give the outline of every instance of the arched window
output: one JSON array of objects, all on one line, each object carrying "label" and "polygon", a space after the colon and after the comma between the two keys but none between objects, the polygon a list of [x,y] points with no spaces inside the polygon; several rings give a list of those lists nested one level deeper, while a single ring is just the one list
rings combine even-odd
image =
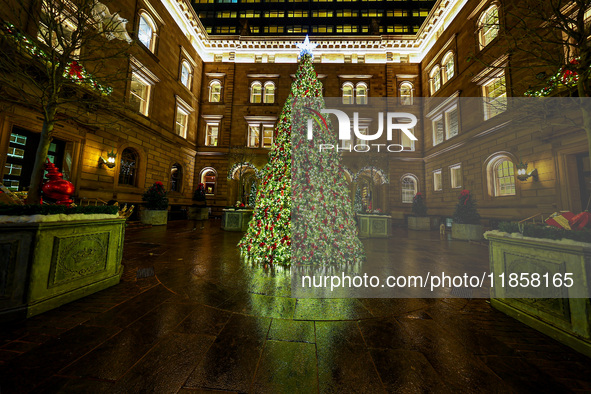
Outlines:
[{"label": "arched window", "polygon": [[359,82],[356,86],[356,103],[360,105],[364,105],[367,104],[368,96],[367,92],[368,90],[367,84],[363,82]]},{"label": "arched window", "polygon": [[143,12],[140,16],[137,35],[140,42],[153,53],[155,51],[156,41],[156,32],[157,34],[156,25],[153,19],[147,13]]},{"label": "arched window", "polygon": [[189,63],[185,60],[181,63],[180,82],[186,87],[190,89],[191,88],[192,76],[192,69]]},{"label": "arched window", "polygon": [[441,87],[441,74],[439,64],[432,69],[432,70],[430,74],[430,86],[431,94],[433,94],[437,92]]},{"label": "arched window", "polygon": [[183,174],[182,167],[180,164],[176,163],[174,164],[173,164],[171,168],[170,183],[170,191],[179,192],[181,192]]},{"label": "arched window", "polygon": [[120,165],[119,178],[118,185],[123,185],[136,186],[136,181],[139,161],[139,157],[138,152],[131,148],[125,148],[121,154]]},{"label": "arched window", "polygon": [[215,193],[217,180],[217,173],[215,169],[210,167],[202,169],[200,178],[202,183],[205,185],[205,189],[206,193],[211,195]]},{"label": "arched window", "polygon": [[400,86],[401,105],[412,105],[413,103],[413,85],[409,82],[403,82]]},{"label": "arched window", "polygon": [[499,32],[499,15],[498,8],[495,4],[483,12],[480,17],[477,24],[478,32],[477,30],[479,44],[481,49],[485,47],[497,37]]},{"label": "arched window", "polygon": [[455,64],[454,53],[450,51],[444,56],[443,61],[443,83],[444,83],[451,79],[455,74]]},{"label": "arched window", "polygon": [[347,82],[342,85],[342,100],[343,104],[352,104],[354,103],[353,98],[354,97],[353,92],[354,88],[352,83],[348,82]]},{"label": "arched window", "polygon": [[209,102],[214,103],[222,102],[221,101],[221,93],[222,87],[221,82],[217,80],[214,80],[210,82],[209,89]]},{"label": "arched window", "polygon": [[516,189],[514,165],[511,159],[507,156],[499,156],[490,161],[488,167],[489,194],[496,197],[505,196],[512,196],[516,194]]},{"label": "arched window", "polygon": [[264,86],[264,93],[263,102],[269,104],[271,104],[275,102],[275,84],[272,82],[266,82]]},{"label": "arched window", "polygon": [[252,103],[261,103],[262,101],[262,86],[260,82],[256,81],[251,84],[250,101]]},{"label": "arched window", "polygon": [[418,191],[417,184],[417,178],[413,175],[406,175],[401,178],[402,199],[402,203],[412,203],[414,197]]}]

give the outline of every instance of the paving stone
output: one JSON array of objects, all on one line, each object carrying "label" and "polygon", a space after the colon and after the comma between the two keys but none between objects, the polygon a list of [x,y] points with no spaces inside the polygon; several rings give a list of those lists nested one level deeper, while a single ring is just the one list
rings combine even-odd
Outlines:
[{"label": "paving stone", "polygon": [[300,342],[315,343],[315,338],[314,321],[309,321],[287,320],[281,319],[273,319],[267,339],[283,341]]},{"label": "paving stone", "polygon": [[318,378],[316,360],[316,348],[314,344],[308,343],[288,342],[267,340],[258,368],[253,385],[249,391],[255,393],[308,393],[317,392],[318,388]]}]

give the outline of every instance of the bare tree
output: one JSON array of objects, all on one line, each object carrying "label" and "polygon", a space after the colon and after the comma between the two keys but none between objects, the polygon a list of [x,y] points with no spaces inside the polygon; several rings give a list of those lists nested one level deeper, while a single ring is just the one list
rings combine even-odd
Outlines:
[{"label": "bare tree", "polygon": [[125,28],[126,21],[116,13],[111,13],[106,5],[95,0],[1,0],[0,5],[2,17],[0,28],[0,96],[4,102],[26,106],[42,113],[43,125],[37,150],[27,199],[28,203],[39,203],[44,166],[56,122],[72,120],[76,123],[98,125],[115,122],[112,108],[122,107],[122,87],[127,77],[127,61],[131,40]]},{"label": "bare tree", "polygon": [[[476,44],[479,48],[467,60],[476,61],[490,67],[506,68],[512,71],[513,88],[513,95],[544,96],[570,96],[579,98],[571,101],[577,103],[582,117],[582,127],[586,133],[589,151],[591,152],[591,108],[586,98],[591,97],[590,73],[591,69],[591,0],[502,0],[499,17],[479,21],[479,38],[491,31],[499,32],[492,49],[485,51],[480,42]],[[501,54],[509,55],[507,63],[499,65],[496,61]]]}]

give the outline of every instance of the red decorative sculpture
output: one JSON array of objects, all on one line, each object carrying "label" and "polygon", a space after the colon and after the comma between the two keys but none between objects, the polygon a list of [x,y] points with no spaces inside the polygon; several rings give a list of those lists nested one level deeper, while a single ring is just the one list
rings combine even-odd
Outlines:
[{"label": "red decorative sculpture", "polygon": [[48,171],[46,176],[49,180],[43,184],[42,189],[45,197],[49,199],[54,200],[57,205],[70,205],[74,202],[71,198],[75,191],[74,185],[70,182],[63,179],[63,175],[54,164],[48,160],[44,167]]}]

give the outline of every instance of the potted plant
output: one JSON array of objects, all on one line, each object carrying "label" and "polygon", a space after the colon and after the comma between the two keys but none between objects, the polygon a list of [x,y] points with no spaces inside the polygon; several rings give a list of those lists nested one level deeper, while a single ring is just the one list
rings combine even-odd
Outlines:
[{"label": "potted plant", "polygon": [[408,217],[408,228],[412,230],[431,230],[431,219],[427,215],[427,207],[424,200],[423,193],[417,192],[413,198],[412,213],[413,215]]},{"label": "potted plant", "polygon": [[477,210],[476,200],[470,193],[470,191],[465,189],[461,191],[453,218],[452,229],[452,238],[464,240],[483,240],[483,227],[480,223],[480,215]]},{"label": "potted plant", "polygon": [[207,207],[207,203],[205,189],[203,182],[199,184],[193,195],[193,199],[194,203],[189,209],[189,220],[204,220],[208,219],[209,215],[209,208]]},{"label": "potted plant", "polygon": [[167,193],[164,188],[163,183],[158,181],[153,184],[142,196],[142,200],[146,202],[145,208],[141,213],[141,222],[145,224],[156,225],[167,225],[168,207],[168,202]]},{"label": "potted plant", "polygon": [[588,277],[591,258],[591,230],[576,226],[574,217],[569,220],[565,215],[558,214],[547,219],[545,223],[551,223],[554,218],[561,217],[554,224],[562,223],[566,226],[562,228],[530,223],[500,223],[498,230],[488,231],[484,235],[489,242],[490,270],[495,282],[491,289],[491,306],[591,357],[591,321],[587,312],[591,309]]}]

